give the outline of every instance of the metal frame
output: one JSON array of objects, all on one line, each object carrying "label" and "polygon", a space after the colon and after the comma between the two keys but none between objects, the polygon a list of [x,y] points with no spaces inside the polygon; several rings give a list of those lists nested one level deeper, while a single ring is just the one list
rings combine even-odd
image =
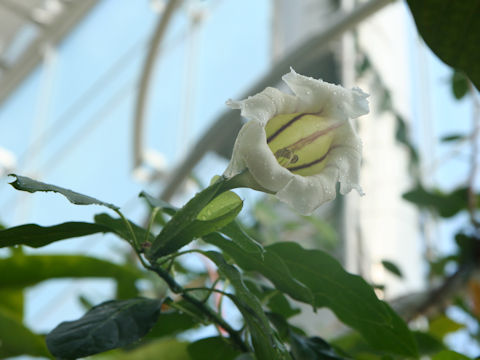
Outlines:
[{"label": "metal frame", "polygon": [[[39,26],[40,34],[37,39],[33,41],[16,61],[13,65],[3,64],[2,69],[2,75],[0,78],[0,106],[8,97],[26,78],[36,67],[41,62],[42,56],[42,50],[45,44],[50,44],[54,45],[60,43],[63,39],[85,16],[100,0],[80,0],[82,1],[64,2],[66,9],[64,13],[47,26],[43,24]],[[13,4],[2,0],[0,4],[6,8]],[[24,14],[28,20],[35,24],[40,25],[35,21],[28,14]]]}]

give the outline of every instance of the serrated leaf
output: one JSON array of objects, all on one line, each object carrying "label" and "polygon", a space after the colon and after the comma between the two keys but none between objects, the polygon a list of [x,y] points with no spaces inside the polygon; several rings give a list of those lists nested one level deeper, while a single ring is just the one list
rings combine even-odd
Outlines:
[{"label": "serrated leaf", "polygon": [[46,336],[47,347],[53,355],[59,358],[74,359],[91,355],[131,344],[146,335],[156,322],[160,313],[161,301],[154,299],[137,298],[121,301],[108,301],[94,307],[78,320],[61,323]]},{"label": "serrated leaf", "polygon": [[22,355],[29,355],[41,357],[51,357],[45,345],[42,337],[33,333],[27,328],[13,315],[2,307],[0,307],[0,337],[1,341],[0,346],[0,359]]},{"label": "serrated leaf", "polygon": [[78,205],[99,205],[107,207],[113,210],[118,210],[119,208],[115,205],[104,202],[92,197],[78,193],[68,189],[53,185],[37,181],[27,177],[14,174],[8,174],[16,178],[16,180],[10,183],[15,189],[22,191],[26,191],[32,193],[39,192],[55,192],[60,194],[64,196],[72,203]]},{"label": "serrated leaf", "polygon": [[104,233],[112,231],[104,226],[97,224],[82,222],[67,222],[57,225],[44,227],[36,224],[27,224],[0,230],[0,248],[9,246],[24,245],[35,248],[41,247],[57,241],[67,239],[89,235],[97,233]]},{"label": "serrated leaf", "polygon": [[361,277],[347,273],[334,258],[320,250],[307,250],[295,243],[283,242],[266,247],[266,253],[271,251],[277,254],[285,262],[294,278],[307,286],[313,293],[315,297],[315,305],[321,307],[329,307],[343,323],[357,330],[371,344],[379,349],[403,355],[416,356],[417,352],[415,341],[407,326],[393,311],[387,304],[377,299],[373,290]]},{"label": "serrated leaf", "polygon": [[78,278],[89,277],[100,278],[104,277],[119,278],[127,278],[136,279],[142,276],[141,272],[127,267],[111,263],[107,261],[91,257],[78,255],[18,255],[7,258],[0,259],[0,273],[9,275],[0,277],[0,287],[4,287],[16,289],[34,285],[43,281],[56,278]]},{"label": "serrated leaf", "polygon": [[381,262],[384,268],[390,272],[391,273],[401,278],[403,277],[403,275],[401,271],[397,265],[390,261],[386,260],[382,260]]},{"label": "serrated leaf", "polygon": [[228,340],[222,337],[212,337],[201,339],[192,343],[188,346],[187,350],[192,360],[234,360],[239,353],[232,345],[227,342]]},{"label": "serrated leaf", "polygon": [[447,0],[406,0],[412,13],[418,30],[427,44],[438,57],[447,64],[466,73],[478,89],[480,89],[480,52],[479,48],[480,40],[480,2],[476,0],[451,1]]},{"label": "serrated leaf", "polygon": [[220,272],[230,281],[235,290],[235,295],[230,298],[236,305],[243,316],[249,330],[257,359],[272,360],[290,359],[288,352],[284,349],[282,344],[278,342],[275,337],[272,329],[258,299],[250,293],[243,281],[241,273],[233,266],[226,263],[220,252],[209,251],[204,253],[218,266]]}]

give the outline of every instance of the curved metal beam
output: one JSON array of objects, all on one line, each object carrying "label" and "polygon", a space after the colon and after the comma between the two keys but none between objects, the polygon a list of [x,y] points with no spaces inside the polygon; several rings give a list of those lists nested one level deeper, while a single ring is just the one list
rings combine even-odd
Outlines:
[{"label": "curved metal beam", "polygon": [[148,54],[145,61],[139,85],[139,89],[135,108],[134,123],[134,142],[133,147],[134,165],[134,169],[138,167],[142,164],[143,156],[142,152],[143,134],[145,113],[148,101],[148,94],[150,82],[161,43],[164,37],[167,28],[174,12],[181,2],[181,0],[170,0],[166,6],[164,11],[158,22],[153,36],[151,42]]}]

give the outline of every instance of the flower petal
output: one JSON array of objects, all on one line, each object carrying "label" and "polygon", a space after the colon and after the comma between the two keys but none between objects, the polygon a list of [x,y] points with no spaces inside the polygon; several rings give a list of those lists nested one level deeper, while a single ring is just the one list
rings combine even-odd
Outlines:
[{"label": "flower petal", "polygon": [[370,96],[357,87],[349,90],[342,87],[309,77],[298,74],[291,68],[291,72],[283,76],[282,78],[301,101],[302,112],[320,113],[322,116],[335,118],[341,120],[346,120],[349,118],[355,118],[369,112],[367,97]]},{"label": "flower petal", "polygon": [[289,171],[279,165],[275,157],[268,147],[266,140],[265,130],[263,125],[254,121],[250,121],[243,126],[237,138],[234,149],[234,154],[238,155],[233,157],[224,175],[230,177],[237,175],[246,168],[248,168],[253,177],[260,185],[269,190],[275,192],[283,188],[294,175]]},{"label": "flower petal", "polygon": [[309,215],[323,203],[333,200],[336,196],[336,184],[338,177],[338,169],[333,166],[324,168],[321,174],[313,176],[304,177],[296,175],[276,194],[277,198],[291,206],[304,215]]},{"label": "flower petal", "polygon": [[359,185],[360,169],[362,153],[362,144],[361,140],[358,136],[350,123],[348,125],[338,129],[333,143],[333,147],[330,153],[327,166],[335,166],[339,170],[338,177],[336,181],[340,181],[340,193],[343,195],[355,188],[360,195],[365,195]]},{"label": "flower petal", "polygon": [[[275,193],[279,199],[289,204],[303,214],[309,214],[324,203],[333,200],[336,196],[336,184],[340,181],[340,193],[345,194],[355,188],[362,195],[362,188],[358,185],[359,179],[362,145],[349,119],[368,113],[367,94],[358,88],[347,90],[342,87],[297,74],[293,69],[282,78],[295,95],[290,95],[270,87],[258,94],[241,101],[228,101],[227,105],[241,110],[241,115],[250,120],[241,129],[235,144],[232,158],[224,176],[232,177],[246,170],[258,184],[245,184],[259,190]],[[342,125],[335,128],[328,152],[320,159],[327,163],[316,175],[301,175],[291,172],[281,165],[268,145],[265,128],[268,121],[278,115],[299,114],[309,114],[319,114],[322,118]],[[319,133],[318,126],[314,125],[312,135]],[[290,122],[281,126],[292,126]],[[301,117],[294,116],[291,121]]]},{"label": "flower petal", "polygon": [[286,94],[274,88],[268,87],[260,93],[249,97],[247,99],[239,101],[228,100],[227,105],[234,109],[241,109],[241,115],[247,119],[257,121],[264,125],[265,125],[268,120],[278,114],[295,112],[299,105],[298,98],[288,94]]}]

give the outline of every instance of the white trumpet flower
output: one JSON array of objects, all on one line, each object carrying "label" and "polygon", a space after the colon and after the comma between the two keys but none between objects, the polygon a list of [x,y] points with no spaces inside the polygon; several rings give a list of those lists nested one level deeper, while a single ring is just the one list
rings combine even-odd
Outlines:
[{"label": "white trumpet flower", "polygon": [[354,189],[363,194],[359,181],[362,143],[349,121],[369,112],[367,94],[358,88],[348,90],[340,86],[331,84],[298,74],[293,70],[281,78],[295,94],[291,95],[270,87],[255,95],[241,101],[227,101],[230,107],[241,110],[241,115],[249,120],[241,129],[235,143],[232,158],[223,176],[229,178],[247,172],[251,180],[249,187],[276,194],[277,198],[293,207],[302,214],[309,214],[326,202],[333,200],[336,196],[336,183],[340,181],[340,193],[345,194]]}]

